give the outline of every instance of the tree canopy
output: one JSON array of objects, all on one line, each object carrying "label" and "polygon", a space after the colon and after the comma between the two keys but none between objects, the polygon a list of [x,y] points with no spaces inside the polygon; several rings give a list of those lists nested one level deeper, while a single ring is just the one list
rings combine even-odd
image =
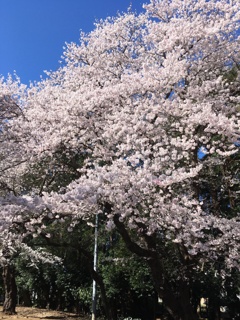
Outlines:
[{"label": "tree canopy", "polygon": [[220,275],[239,269],[239,137],[240,133],[239,92],[239,35],[240,5],[238,0],[195,0],[153,0],[145,6],[146,13],[138,15],[130,12],[96,23],[95,30],[88,34],[81,33],[80,44],[70,43],[65,49],[62,66],[56,72],[49,72],[47,79],[24,89],[18,81],[2,81],[0,89],[0,105],[3,110],[11,110],[2,125],[1,142],[1,174],[2,198],[1,227],[3,231],[3,241],[24,241],[30,236],[36,237],[41,234],[51,238],[45,224],[68,221],[69,237],[76,226],[83,220],[91,225],[96,214],[101,215],[108,230],[116,230],[121,236],[129,250],[148,264],[157,293],[163,300],[172,319],[198,319],[190,288],[197,273],[202,271],[206,266]]}]

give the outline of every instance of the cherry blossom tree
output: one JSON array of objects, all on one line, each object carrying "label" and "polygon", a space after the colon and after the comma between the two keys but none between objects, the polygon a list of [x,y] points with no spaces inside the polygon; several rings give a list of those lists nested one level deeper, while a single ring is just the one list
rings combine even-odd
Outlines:
[{"label": "cherry blossom tree", "polygon": [[[116,228],[129,250],[141,257],[150,267],[156,290],[173,319],[198,319],[192,300],[191,286],[195,274],[207,264],[214,266],[221,259],[224,270],[239,268],[239,230],[240,224],[235,200],[239,193],[239,175],[228,165],[239,152],[240,121],[239,116],[239,34],[240,6],[237,0],[193,0],[152,0],[145,8],[147,13],[138,15],[129,13],[97,23],[95,30],[88,34],[81,34],[81,44],[69,43],[65,49],[63,66],[55,72],[49,73],[49,78],[29,88],[25,99],[23,114],[11,123],[11,132],[17,139],[26,164],[13,167],[20,181],[24,172],[37,172],[39,163],[47,164],[40,184],[35,185],[27,192],[35,199],[24,202],[38,218],[48,215],[49,219],[60,219],[66,216],[72,217],[69,232],[80,219],[93,220],[94,215],[99,214],[106,216],[106,228]],[[64,164],[59,161],[59,155],[73,162],[74,176],[69,186],[58,184],[52,190],[48,182],[64,169]],[[7,212],[21,220],[22,212],[17,204],[23,198],[19,187],[14,206],[5,205]],[[207,181],[212,188],[219,169],[221,180],[213,193],[206,197],[205,187]],[[219,205],[223,194],[232,214],[225,214]],[[33,219],[25,223],[30,233],[35,230]],[[235,69],[234,81],[228,81],[225,75]],[[205,156],[199,157],[200,150]],[[11,160],[16,161],[17,154]]]},{"label": "cherry blossom tree", "polygon": [[[35,231],[37,235],[42,229],[38,226],[41,219],[40,213],[42,212],[43,207],[39,208],[40,198],[32,198],[26,196],[26,172],[30,175],[29,164],[30,157],[25,152],[23,141],[18,138],[18,132],[12,129],[12,124],[21,117],[24,117],[24,111],[27,95],[26,86],[20,83],[20,79],[17,76],[13,77],[9,76],[6,80],[2,77],[0,80],[0,131],[0,194],[1,203],[0,224],[0,262],[2,270],[5,298],[3,306],[3,312],[11,314],[16,313],[17,295],[17,289],[15,279],[15,267],[14,263],[15,259],[19,254],[24,255],[26,260],[30,260],[32,265],[36,265],[40,261],[47,263],[52,263],[59,259],[40,249],[34,250],[26,245],[26,240],[33,231],[31,224],[35,224]],[[44,229],[44,223],[40,226]],[[36,212],[36,208],[41,209]]]},{"label": "cherry blossom tree", "polygon": [[14,269],[9,260],[10,256],[13,256],[12,248],[9,244],[8,234],[7,230],[11,225],[13,217],[8,210],[5,210],[4,205],[5,200],[3,197],[11,193],[14,193],[14,188],[16,177],[13,168],[21,164],[21,157],[18,158],[19,153],[16,144],[9,144],[9,138],[12,134],[8,130],[11,121],[22,115],[22,110],[20,104],[21,99],[25,91],[25,86],[21,84],[18,78],[14,79],[10,75],[6,80],[2,77],[0,80],[0,150],[0,191],[2,199],[1,204],[2,209],[0,216],[1,243],[0,260],[3,272],[3,280],[5,292],[5,299],[3,307],[4,312],[15,313],[15,308],[17,300],[17,290],[15,280]]}]

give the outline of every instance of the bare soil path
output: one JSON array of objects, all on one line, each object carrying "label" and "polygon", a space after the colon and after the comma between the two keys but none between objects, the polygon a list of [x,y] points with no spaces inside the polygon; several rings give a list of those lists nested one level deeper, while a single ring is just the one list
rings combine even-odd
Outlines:
[{"label": "bare soil path", "polygon": [[17,314],[11,315],[4,314],[1,310],[0,313],[0,319],[3,320],[33,320],[44,319],[69,320],[73,320],[77,319],[82,320],[89,320],[90,318],[89,316],[77,315],[77,314],[59,311],[43,309],[35,308],[24,307],[18,306],[16,309]]}]

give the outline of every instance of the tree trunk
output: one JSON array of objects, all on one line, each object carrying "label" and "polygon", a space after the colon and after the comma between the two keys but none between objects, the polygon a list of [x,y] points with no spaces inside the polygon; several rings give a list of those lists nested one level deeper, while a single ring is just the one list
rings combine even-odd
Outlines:
[{"label": "tree trunk", "polygon": [[32,305],[31,297],[30,293],[28,289],[23,289],[20,296],[20,304],[26,307],[31,307]]},{"label": "tree trunk", "polygon": [[156,249],[156,244],[154,236],[149,236],[143,233],[142,235],[145,240],[147,247],[142,247],[132,240],[124,224],[119,220],[119,216],[115,215],[113,219],[118,231],[122,237],[128,249],[132,252],[143,258],[148,264],[150,268],[153,281],[156,290],[160,298],[162,299],[166,309],[173,320],[198,320],[199,318],[197,312],[191,302],[190,287],[187,282],[187,279],[183,280],[184,275],[179,274],[179,280],[176,279],[173,281],[174,285],[168,280],[168,276],[164,266],[162,262],[165,253],[164,251],[159,254]]},{"label": "tree trunk", "polygon": [[9,314],[16,314],[17,295],[17,289],[15,279],[15,271],[13,266],[9,265],[5,265],[4,267],[3,265],[3,279],[5,295],[5,298],[3,306],[3,312]]},{"label": "tree trunk", "polygon": [[218,298],[209,298],[208,303],[208,319],[211,320],[219,320],[221,319],[220,312],[220,306]]},{"label": "tree trunk", "polygon": [[160,271],[162,270],[161,264],[156,255],[155,259],[149,259],[148,262],[151,272],[155,288],[159,296],[163,301],[164,306],[170,315],[172,319],[177,320],[198,320],[199,318],[197,312],[191,302],[190,287],[186,281],[181,278],[174,281],[174,286],[164,277],[164,273]]},{"label": "tree trunk", "polygon": [[171,316],[174,320],[198,320],[199,318],[197,312],[192,305],[190,300],[189,289],[187,285],[183,283],[181,283],[179,287],[178,292],[177,294],[170,289],[166,288],[163,293],[163,302]]}]

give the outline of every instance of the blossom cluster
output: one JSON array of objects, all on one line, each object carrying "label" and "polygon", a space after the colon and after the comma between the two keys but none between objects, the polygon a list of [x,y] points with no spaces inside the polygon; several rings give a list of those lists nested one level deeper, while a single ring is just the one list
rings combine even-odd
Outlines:
[{"label": "blossom cluster", "polygon": [[[234,68],[239,68],[240,49],[238,31],[240,18],[240,5],[238,1],[193,0],[151,1],[145,7],[147,12],[138,16],[131,12],[99,22],[90,34],[82,34],[80,44],[71,43],[67,45],[64,55],[63,66],[54,72],[50,72],[48,78],[23,90],[18,81],[0,82],[0,102],[7,96],[11,95],[22,110],[4,126],[1,142],[1,181],[6,186],[3,190],[1,220],[1,231],[23,221],[27,233],[37,234],[43,232],[44,217],[57,221],[71,217],[70,231],[79,219],[91,220],[95,214],[105,214],[107,227],[113,228],[116,215],[127,230],[136,230],[141,243],[143,232],[150,236],[156,234],[165,241],[184,246],[190,256],[201,259],[214,259],[220,254],[225,254],[226,262],[230,267],[238,266],[239,249],[239,222],[237,217],[222,217],[222,213],[206,206],[198,190],[205,179],[214,179],[216,168],[224,167],[232,156],[239,152],[238,142],[240,131],[239,104],[240,97],[236,94],[239,81],[239,72],[230,84],[224,75]],[[66,159],[80,159],[72,180],[66,185],[57,185],[51,190],[51,182],[67,170]],[[26,177],[32,176],[38,178],[26,189]],[[239,186],[239,178],[231,176],[230,180]],[[202,158],[198,156],[200,150],[205,152]],[[105,209],[107,203],[112,210]]]}]

